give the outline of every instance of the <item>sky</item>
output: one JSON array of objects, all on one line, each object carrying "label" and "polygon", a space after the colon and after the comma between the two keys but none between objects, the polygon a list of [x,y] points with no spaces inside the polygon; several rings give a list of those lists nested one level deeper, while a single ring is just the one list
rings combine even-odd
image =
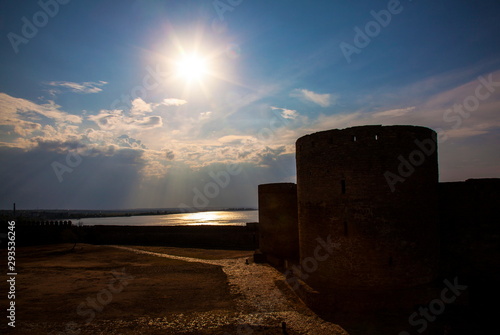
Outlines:
[{"label": "sky", "polygon": [[395,0],[385,1],[351,0],[320,1],[208,0],[44,0],[0,1],[0,6],[0,208],[7,209],[15,202],[20,209],[105,209],[182,207],[201,209],[212,207],[257,207],[257,185],[276,182],[296,182],[295,141],[301,136],[323,130],[364,125],[421,125],[439,132],[439,181],[461,181],[470,178],[500,177],[500,3],[496,0]]}]

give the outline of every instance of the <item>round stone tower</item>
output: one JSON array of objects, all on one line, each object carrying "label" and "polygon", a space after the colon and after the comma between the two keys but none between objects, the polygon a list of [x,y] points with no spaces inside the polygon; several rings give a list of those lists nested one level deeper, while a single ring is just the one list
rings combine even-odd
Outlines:
[{"label": "round stone tower", "polygon": [[431,282],[437,274],[439,249],[437,203],[438,172],[436,134],[433,130],[424,127],[410,126],[363,126],[319,132],[299,138],[296,143],[300,258],[302,262],[315,257],[319,238],[330,243],[331,256],[325,259],[323,255],[317,260],[317,267],[303,278],[308,285],[320,292],[328,292],[334,289],[392,289],[413,287]]},{"label": "round stone tower", "polygon": [[282,265],[286,259],[297,263],[299,254],[298,249],[299,245],[298,238],[297,201],[297,188],[295,183],[275,183],[273,184],[263,184],[258,186],[259,220],[259,249],[266,257],[268,261],[276,265]]}]

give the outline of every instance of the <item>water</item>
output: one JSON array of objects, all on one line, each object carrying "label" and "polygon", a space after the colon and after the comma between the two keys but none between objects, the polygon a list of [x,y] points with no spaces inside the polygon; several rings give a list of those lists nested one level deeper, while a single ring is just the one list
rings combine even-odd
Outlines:
[{"label": "water", "polygon": [[250,211],[216,211],[192,213],[157,215],[132,216],[128,217],[109,217],[85,218],[78,221],[85,225],[114,225],[137,226],[176,226],[199,225],[230,225],[243,226],[248,222],[258,222],[258,210],[252,210]]}]

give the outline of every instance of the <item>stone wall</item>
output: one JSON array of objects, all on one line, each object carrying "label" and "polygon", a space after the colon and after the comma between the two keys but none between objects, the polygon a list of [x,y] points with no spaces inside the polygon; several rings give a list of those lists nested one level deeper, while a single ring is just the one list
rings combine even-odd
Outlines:
[{"label": "stone wall", "polygon": [[441,270],[444,275],[451,273],[465,277],[473,281],[483,281],[487,280],[500,282],[500,179],[470,179],[464,182],[448,182],[439,184],[439,206],[441,229],[442,253]]},{"label": "stone wall", "polygon": [[[97,244],[142,245],[182,247],[212,248],[231,249],[254,250],[258,247],[258,228],[256,224],[249,223],[245,226],[103,226],[84,226],[78,227],[27,225],[19,225],[16,229],[16,245],[22,246],[39,245],[65,242],[70,244],[75,242]],[[6,243],[1,242],[0,248],[5,247]]]}]

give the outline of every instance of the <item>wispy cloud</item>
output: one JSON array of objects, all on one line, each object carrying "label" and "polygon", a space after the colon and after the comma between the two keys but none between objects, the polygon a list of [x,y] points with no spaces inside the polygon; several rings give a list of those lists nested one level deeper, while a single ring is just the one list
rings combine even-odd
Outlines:
[{"label": "wispy cloud", "polygon": [[281,111],[280,115],[285,119],[292,119],[292,120],[296,119],[299,115],[299,113],[295,110],[288,109],[284,108],[275,107],[271,106],[271,109],[274,110],[279,110]]},{"label": "wispy cloud", "polygon": [[135,129],[148,129],[160,127],[163,125],[162,118],[159,116],[147,116],[127,115],[121,110],[102,110],[96,115],[88,115],[88,120],[95,122],[101,129],[106,130],[125,131]]},{"label": "wispy cloud", "polygon": [[[173,98],[168,98],[159,103],[149,103],[140,98],[136,98],[131,103],[131,107],[129,111],[125,111],[121,109],[109,110],[102,109],[97,115],[89,115],[87,119],[94,122],[103,130],[112,130],[116,133],[122,131],[148,129],[163,127],[163,118],[158,115],[149,115],[154,112],[161,106],[179,106],[187,103],[187,101],[185,100]],[[206,117],[210,116],[210,111],[203,115]]]},{"label": "wispy cloud", "polygon": [[206,111],[208,112],[204,112],[200,113],[200,120],[204,120],[209,119],[212,115],[213,113],[210,111]]},{"label": "wispy cloud", "polygon": [[174,98],[166,98],[168,99],[164,99],[161,104],[167,106],[179,106],[187,103],[187,101],[185,100]]},{"label": "wispy cloud", "polygon": [[257,142],[256,138],[252,136],[232,135],[222,137],[217,140],[225,145],[240,145],[249,144]]},{"label": "wispy cloud", "polygon": [[149,103],[145,102],[142,98],[136,98],[131,102],[130,115],[133,116],[143,116],[147,113],[150,113],[158,107],[163,105],[164,106],[180,106],[186,104],[187,102],[186,100],[171,98],[164,99],[161,103]]},{"label": "wispy cloud", "polygon": [[327,107],[331,105],[335,104],[338,97],[337,95],[327,94],[321,94],[305,89],[294,89],[290,94],[291,97],[295,97],[303,100],[312,102],[319,105],[323,107]]},{"label": "wispy cloud", "polygon": [[379,112],[372,114],[373,117],[391,117],[402,116],[416,109],[414,108],[416,107],[406,107],[408,108],[403,108],[387,110]]},{"label": "wispy cloud", "polygon": [[[388,106],[380,111],[360,110],[330,115],[321,115],[299,131],[307,128],[309,132],[334,128],[342,128],[361,125],[376,124],[389,125],[406,124],[426,126],[440,131],[442,135],[451,138],[467,138],[494,133],[500,128],[500,121],[498,121],[498,112],[500,108],[500,70],[486,76],[480,77],[458,85],[439,91],[428,97],[421,97],[419,101],[415,101],[412,96],[406,95],[410,107],[400,108],[392,108]],[[403,87],[393,94],[400,96],[406,96],[402,92],[408,92],[408,87]],[[472,110],[468,111],[466,104],[471,101],[478,101]],[[490,78],[493,83],[488,87],[484,86],[485,78]],[[439,82],[444,80],[435,76],[434,81]],[[477,97],[478,91],[480,96],[484,96],[484,100]],[[406,102],[398,101],[400,105]]]},{"label": "wispy cloud", "polygon": [[88,82],[78,83],[66,81],[54,81],[50,82],[46,82],[45,84],[57,88],[57,89],[49,91],[53,94],[56,93],[61,93],[67,91],[75,93],[86,94],[98,93],[102,91],[102,87],[108,83],[104,81],[92,82]]},{"label": "wispy cloud", "polygon": [[60,106],[51,101],[46,104],[37,104],[28,100],[20,98],[16,98],[4,93],[0,93],[0,125],[3,125],[13,127],[15,133],[24,136],[42,128],[41,118],[45,118],[52,122],[61,123],[69,123],[78,124],[82,122],[82,118],[79,116],[67,113],[60,110]]}]

